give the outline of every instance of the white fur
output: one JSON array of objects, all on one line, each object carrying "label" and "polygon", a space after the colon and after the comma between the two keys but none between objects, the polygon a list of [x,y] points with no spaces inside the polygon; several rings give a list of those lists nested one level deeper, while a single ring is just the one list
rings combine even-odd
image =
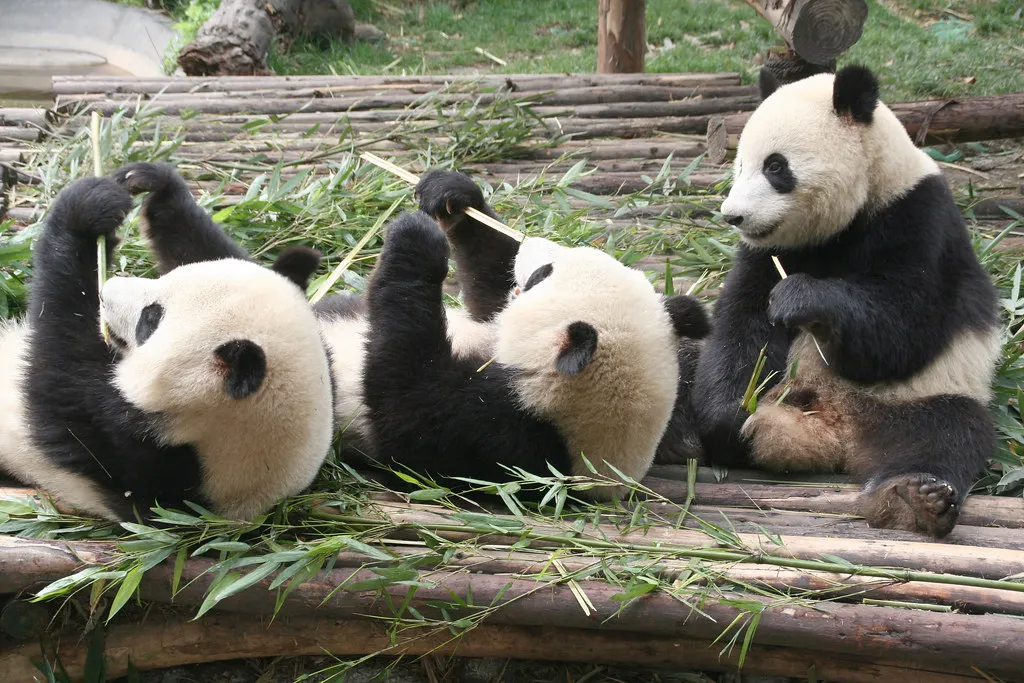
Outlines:
[{"label": "white fur", "polygon": [[[594,248],[567,248],[539,238],[529,238],[521,245],[515,264],[516,281],[521,288],[535,269],[550,262],[554,266],[550,276],[513,299],[497,318],[497,360],[519,371],[516,387],[523,405],[552,420],[568,443],[575,475],[590,474],[581,457],[581,453],[603,474],[615,477],[606,462],[639,481],[648,471],[673,409],[678,381],[677,341],[670,318],[657,293],[641,272],[624,266],[609,255]],[[576,321],[587,322],[598,331],[597,351],[591,363],[577,376],[567,376],[556,371],[556,359],[567,341],[567,326]]]},{"label": "white fur", "polygon": [[[127,400],[144,411],[162,414],[159,436],[167,445],[192,444],[198,449],[203,473],[203,492],[221,515],[245,519],[264,511],[281,498],[298,492],[311,483],[329,450],[332,437],[332,397],[328,361],[315,317],[300,289],[279,274],[246,261],[229,259],[183,265],[158,279],[112,278],[102,289],[102,307],[112,333],[129,344],[115,370],[113,381]],[[268,368],[262,384],[254,394],[238,400],[225,394],[223,372],[214,353],[217,346],[238,339],[250,340],[263,348]],[[154,302],[163,305],[164,316],[154,334],[140,346],[135,344],[135,326],[142,308]]]},{"label": "white fur", "polygon": [[30,328],[23,322],[0,322],[0,470],[24,482],[48,491],[59,501],[81,512],[110,518],[115,516],[105,502],[102,494],[91,480],[68,470],[53,466],[32,443],[23,397],[22,386],[27,366],[26,355]]},{"label": "white fur", "polygon": [[[882,102],[877,105],[871,125],[860,124],[837,115],[832,104],[834,74],[820,74],[780,87],[754,111],[741,134],[736,157],[732,187],[721,208],[722,215],[743,216],[740,232],[745,242],[754,247],[794,247],[824,242],[847,226],[860,209],[886,206],[913,188],[923,177],[940,173],[936,164],[927,154],[916,148],[895,115]],[[784,154],[797,181],[793,192],[782,194],[773,189],[763,174],[764,159],[772,153]],[[766,237],[756,235],[777,225]]]}]

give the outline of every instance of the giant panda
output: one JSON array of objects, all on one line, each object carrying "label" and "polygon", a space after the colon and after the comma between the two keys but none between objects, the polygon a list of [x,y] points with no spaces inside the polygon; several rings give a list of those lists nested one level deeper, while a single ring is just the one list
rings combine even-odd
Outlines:
[{"label": "giant panda", "polygon": [[[518,468],[537,475],[549,476],[548,463],[563,474],[589,476],[592,465],[599,474],[618,481],[620,473],[636,481],[646,475],[675,407],[679,372],[676,353],[680,334],[703,334],[707,324],[699,303],[688,297],[674,297],[666,303],[642,274],[594,247],[564,247],[542,238],[528,238],[517,248],[511,270],[515,285],[506,302],[488,321],[461,320],[453,334],[442,299],[442,287],[448,271],[449,238],[427,213],[420,211],[401,215],[389,225],[383,249],[366,292],[366,352],[361,373],[367,423],[376,458],[385,463],[446,478],[454,487],[464,487],[452,478],[499,482],[510,479],[508,468]],[[457,344],[466,327],[475,325],[494,334],[490,342],[477,347]],[[606,498],[623,492],[620,486],[606,484],[584,492],[590,498]]]},{"label": "giant panda", "polygon": [[[994,287],[972,252],[969,236],[946,182],[931,157],[915,147],[893,112],[878,100],[877,78],[866,68],[851,65],[834,74],[814,75],[776,89],[771,76],[761,78],[764,99],[741,133],[731,189],[721,208],[724,220],[738,229],[742,240],[714,309],[712,330],[699,360],[693,399],[706,455],[714,463],[730,466],[752,463],[774,470],[850,470],[862,480],[861,511],[872,526],[918,530],[941,538],[955,526],[961,503],[994,448],[994,428],[986,408],[1001,344]],[[760,348],[765,347],[771,388],[749,417],[740,404]],[[771,259],[776,256],[789,276],[783,279]]]},{"label": "giant panda", "polygon": [[[177,177],[154,165],[135,165],[118,173],[119,183],[107,178],[80,179],[63,190],[52,205],[34,249],[34,275],[26,320],[0,327],[0,469],[29,484],[40,486],[74,509],[119,521],[146,514],[153,503],[171,507],[189,499],[229,518],[248,519],[309,486],[318,471],[333,440],[333,393],[328,357],[316,318],[304,296],[304,286],[319,260],[317,253],[297,248],[283,252],[271,270],[255,265],[227,237],[190,224],[149,220],[147,234],[163,275],[156,279],[113,277],[98,292],[96,240],[105,235],[108,253],[115,247],[117,229],[132,205],[130,192],[150,189],[175,197]],[[100,308],[109,326],[109,346],[99,332]]]}]

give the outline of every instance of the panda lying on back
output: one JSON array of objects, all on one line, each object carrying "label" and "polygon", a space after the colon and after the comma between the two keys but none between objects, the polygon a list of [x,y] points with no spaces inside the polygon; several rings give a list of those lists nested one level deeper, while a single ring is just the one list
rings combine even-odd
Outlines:
[{"label": "panda lying on back", "polygon": [[[188,498],[230,518],[247,519],[311,484],[328,451],[333,435],[331,378],[327,354],[313,313],[304,296],[305,283],[320,259],[313,251],[297,249],[283,251],[272,270],[259,267],[222,234],[192,230],[187,220],[179,224],[150,220],[146,233],[163,276],[157,279],[112,278],[97,292],[96,238],[105,235],[109,254],[116,242],[116,231],[131,206],[130,191],[188,192],[172,170],[143,163],[118,173],[119,184],[105,177],[79,180],[62,191],[52,206],[34,250],[35,267],[26,322],[0,326],[0,470],[40,487],[77,509],[116,520],[145,514],[155,502],[172,507]],[[108,347],[99,332],[100,306],[109,324],[111,343]]]},{"label": "panda lying on back", "polygon": [[[935,163],[912,143],[900,122],[879,99],[876,78],[864,68],[853,66],[832,74],[816,75],[776,89],[771,77],[762,71],[763,100],[741,134],[732,189],[721,208],[725,220],[738,228],[743,239],[714,311],[714,329],[699,361],[694,399],[706,452],[714,462],[735,467],[749,460],[776,470],[850,469],[863,479],[862,511],[872,525],[923,531],[941,537],[954,527],[962,500],[994,447],[994,429],[986,409],[1001,348],[994,287],[973,254],[967,230],[947,185]],[[767,343],[767,371],[776,373],[774,385],[749,418],[740,403],[759,350]],[[770,256],[777,255],[789,277],[781,280]],[[778,380],[798,361],[793,385]]]}]

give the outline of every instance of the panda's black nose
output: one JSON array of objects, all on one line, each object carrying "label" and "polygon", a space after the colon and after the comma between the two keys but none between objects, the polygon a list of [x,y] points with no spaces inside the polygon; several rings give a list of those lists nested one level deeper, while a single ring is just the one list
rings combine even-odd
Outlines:
[{"label": "panda's black nose", "polygon": [[735,226],[739,226],[743,221],[743,216],[739,215],[724,215],[723,218],[728,224]]}]

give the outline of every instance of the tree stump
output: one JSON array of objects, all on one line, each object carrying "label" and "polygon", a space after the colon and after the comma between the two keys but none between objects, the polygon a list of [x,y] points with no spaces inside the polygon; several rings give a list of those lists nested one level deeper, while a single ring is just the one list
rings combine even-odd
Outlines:
[{"label": "tree stump", "polygon": [[645,0],[598,0],[598,73],[642,73],[644,69],[645,35]]},{"label": "tree stump", "polygon": [[866,0],[745,0],[760,14],[771,23],[780,37],[803,59],[813,64],[826,65],[859,40],[868,11]]}]

